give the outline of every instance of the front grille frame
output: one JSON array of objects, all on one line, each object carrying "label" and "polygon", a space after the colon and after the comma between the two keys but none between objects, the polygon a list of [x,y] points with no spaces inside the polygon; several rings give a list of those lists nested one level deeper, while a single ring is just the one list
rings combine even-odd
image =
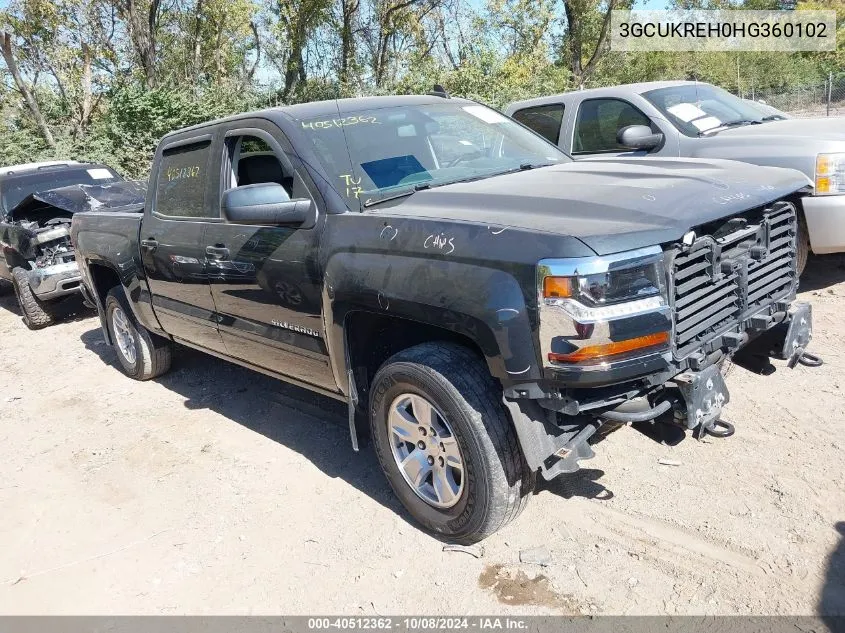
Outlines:
[{"label": "front grille frame", "polygon": [[685,359],[702,349],[708,352],[722,345],[723,337],[730,332],[740,334],[750,329],[748,319],[761,313],[771,313],[779,303],[794,297],[797,287],[797,247],[798,213],[794,203],[787,201],[779,201],[743,216],[727,219],[716,231],[695,238],[690,245],[676,244],[665,250],[665,267],[668,275],[669,303],[672,315],[672,354],[678,360]]}]

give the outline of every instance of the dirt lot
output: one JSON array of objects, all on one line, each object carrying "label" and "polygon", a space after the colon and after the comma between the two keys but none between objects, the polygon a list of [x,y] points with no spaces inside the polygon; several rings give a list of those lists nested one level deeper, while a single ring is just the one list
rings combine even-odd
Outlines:
[{"label": "dirt lot", "polygon": [[[627,427],[597,445],[597,457],[576,475],[543,486],[519,520],[484,543],[483,557],[442,550],[444,544],[414,528],[392,496],[370,450],[350,451],[343,406],[196,352],[179,349],[171,374],[143,384],[121,375],[111,349],[102,342],[97,319],[86,311],[42,333],[25,330],[9,295],[0,298],[0,534],[0,613],[25,613],[261,613],[370,615],[408,613],[803,614],[845,612],[845,323],[845,257],[812,259],[801,297],[813,302],[816,333],[813,348],[827,360],[824,368],[787,370],[780,362],[776,374],[764,378],[736,368],[728,379],[733,398],[725,417],[737,423],[737,434],[730,439],[662,445]],[[521,549],[546,546],[552,558],[547,567],[519,562]],[[660,457],[681,462],[676,466],[658,464]]]}]

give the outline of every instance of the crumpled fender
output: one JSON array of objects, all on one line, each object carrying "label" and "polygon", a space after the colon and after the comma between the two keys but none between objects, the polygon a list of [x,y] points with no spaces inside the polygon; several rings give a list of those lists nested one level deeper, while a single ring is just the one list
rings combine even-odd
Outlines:
[{"label": "crumpled fender", "polygon": [[346,252],[334,254],[325,267],[324,301],[327,311],[328,346],[336,367],[338,384],[348,393],[347,360],[344,351],[344,322],[349,313],[362,310],[377,314],[397,317],[440,327],[464,336],[476,343],[485,356],[492,375],[506,384],[515,380],[535,380],[541,378],[532,337],[532,329],[522,291],[517,280],[506,272],[457,261],[435,260],[397,254]]}]

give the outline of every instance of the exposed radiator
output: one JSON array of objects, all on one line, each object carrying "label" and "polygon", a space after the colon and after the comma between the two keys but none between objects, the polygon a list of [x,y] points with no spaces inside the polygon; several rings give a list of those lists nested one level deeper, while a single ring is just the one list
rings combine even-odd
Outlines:
[{"label": "exposed radiator", "polygon": [[797,220],[795,207],[789,202],[778,202],[764,210],[758,222],[748,222],[740,218],[727,222],[726,227],[737,227],[724,234],[699,236],[688,249],[670,251],[671,291],[674,324],[674,343],[676,356],[683,357],[704,343],[735,327],[751,314],[789,294],[796,283],[796,246]]}]

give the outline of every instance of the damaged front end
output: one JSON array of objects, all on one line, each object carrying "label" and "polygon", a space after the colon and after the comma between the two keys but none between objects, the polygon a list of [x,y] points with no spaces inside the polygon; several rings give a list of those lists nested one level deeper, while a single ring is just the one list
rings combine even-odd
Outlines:
[{"label": "damaged front end", "polygon": [[0,226],[0,233],[7,262],[24,273],[33,294],[41,301],[50,301],[79,291],[81,276],[75,261],[75,256],[70,237],[71,214],[61,209],[39,205],[36,212],[26,213],[27,209],[16,209],[17,213]]},{"label": "damaged front end", "polygon": [[94,209],[131,210],[144,203],[145,183],[132,181],[95,185],[74,185],[33,193],[22,200],[8,215],[5,222],[0,223],[0,238],[9,268],[22,269],[33,293],[40,301],[49,301],[80,292],[82,288],[81,279],[70,234],[71,221],[74,214]]},{"label": "damaged front end", "polygon": [[512,415],[528,465],[549,479],[578,469],[578,461],[594,456],[590,443],[604,425],[659,423],[723,438],[733,433],[733,427],[720,417],[730,397],[722,372],[727,360],[761,372],[773,370],[769,358],[783,358],[791,368],[802,359],[812,336],[811,305],[795,301],[797,286],[797,212],[792,202],[780,201],[763,208],[692,230],[678,243],[604,257],[541,261],[538,268],[540,339],[547,380],[540,384],[519,385],[505,392],[505,403]]},{"label": "damaged front end", "polygon": [[78,292],[81,281],[81,276],[75,261],[75,256],[69,233],[70,222],[53,220],[47,227],[38,227],[37,223],[22,223],[21,228],[26,231],[30,246],[30,268],[27,275],[32,292],[41,300],[50,300]]}]

